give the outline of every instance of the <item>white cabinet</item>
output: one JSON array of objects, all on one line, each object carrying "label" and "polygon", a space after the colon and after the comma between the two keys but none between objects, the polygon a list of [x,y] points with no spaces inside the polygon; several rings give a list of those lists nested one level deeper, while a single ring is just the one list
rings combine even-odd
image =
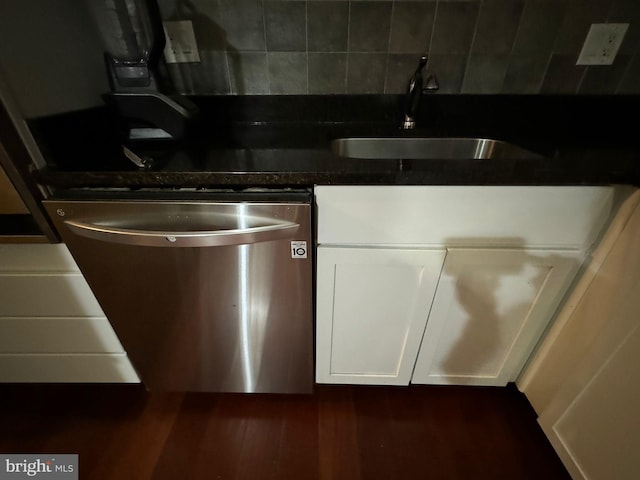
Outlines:
[{"label": "white cabinet", "polygon": [[316,186],[315,191],[318,214],[318,244],[323,245],[408,245],[505,247],[574,249],[592,243],[611,214],[616,190],[612,187],[541,187],[445,186]]},{"label": "white cabinet", "polygon": [[415,384],[506,385],[519,372],[566,290],[578,267],[579,255],[578,251],[507,249],[449,249],[440,279],[412,380]]},{"label": "white cabinet", "polygon": [[567,291],[586,254],[614,210],[614,187],[538,187],[320,186],[315,188],[318,217],[317,316],[316,325],[317,379],[318,383],[437,384],[504,385],[516,378]]},{"label": "white cabinet", "polygon": [[0,382],[139,382],[138,378],[112,328],[66,247],[61,244],[21,245],[0,245]]},{"label": "white cabinet", "polygon": [[593,260],[558,315],[558,319],[517,383],[539,415],[538,421],[574,479],[640,479],[640,418],[637,409],[640,392],[640,247],[640,191],[636,191],[623,205],[594,254]]},{"label": "white cabinet", "polygon": [[640,416],[637,412],[638,400],[640,393],[640,329],[638,324],[602,364],[600,369],[590,372],[592,376],[584,383],[578,376],[580,389],[572,398],[559,398],[551,408],[539,417],[539,423],[574,479],[606,480],[615,478],[632,480],[640,478]]},{"label": "white cabinet", "polygon": [[319,247],[317,254],[318,261],[317,280],[317,381],[322,383],[379,384],[405,385],[409,382],[444,258],[445,250],[350,248]]}]

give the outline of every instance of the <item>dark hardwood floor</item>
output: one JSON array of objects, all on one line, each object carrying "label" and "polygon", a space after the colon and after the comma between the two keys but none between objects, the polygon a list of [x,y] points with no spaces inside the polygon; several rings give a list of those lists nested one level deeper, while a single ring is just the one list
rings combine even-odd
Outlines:
[{"label": "dark hardwood floor", "polygon": [[406,387],[320,386],[312,396],[267,395],[148,393],[138,385],[0,385],[0,453],[78,453],[80,479],[298,479],[302,480],[415,479],[566,479],[570,478],[536,422],[535,413],[516,387],[498,388],[416,386]]}]

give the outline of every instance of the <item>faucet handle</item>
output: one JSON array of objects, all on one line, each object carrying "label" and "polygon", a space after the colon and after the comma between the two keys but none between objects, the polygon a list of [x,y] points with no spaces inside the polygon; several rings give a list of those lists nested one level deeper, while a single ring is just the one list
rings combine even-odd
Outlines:
[{"label": "faucet handle", "polygon": [[436,74],[432,72],[429,72],[426,78],[424,83],[423,90],[425,92],[434,92],[438,90],[440,88],[438,80]]},{"label": "faucet handle", "polygon": [[[435,73],[427,71],[423,83],[420,87],[421,91],[426,93],[429,92],[433,92],[439,90],[439,83]],[[427,65],[428,61],[428,57],[425,55],[421,56],[415,73],[412,79],[414,79],[419,76],[423,78],[423,71]]]}]

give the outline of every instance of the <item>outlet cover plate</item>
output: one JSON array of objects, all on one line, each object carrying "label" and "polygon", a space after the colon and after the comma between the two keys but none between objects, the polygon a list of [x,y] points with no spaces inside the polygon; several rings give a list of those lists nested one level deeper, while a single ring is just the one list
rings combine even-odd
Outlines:
[{"label": "outlet cover plate", "polygon": [[576,65],[612,65],[616,55],[621,45],[629,25],[626,23],[612,23],[608,24],[592,24],[584,43]]},{"label": "outlet cover plate", "polygon": [[200,62],[200,59],[194,32],[191,20],[181,20],[179,21],[167,21],[163,22],[166,42],[164,52],[165,59],[167,63],[187,63]]}]

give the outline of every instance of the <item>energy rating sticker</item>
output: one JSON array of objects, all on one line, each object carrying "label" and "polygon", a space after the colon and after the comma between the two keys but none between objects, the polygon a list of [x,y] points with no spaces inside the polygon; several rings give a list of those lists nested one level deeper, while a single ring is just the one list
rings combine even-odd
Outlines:
[{"label": "energy rating sticker", "polygon": [[307,258],[307,241],[291,241],[291,258]]}]

